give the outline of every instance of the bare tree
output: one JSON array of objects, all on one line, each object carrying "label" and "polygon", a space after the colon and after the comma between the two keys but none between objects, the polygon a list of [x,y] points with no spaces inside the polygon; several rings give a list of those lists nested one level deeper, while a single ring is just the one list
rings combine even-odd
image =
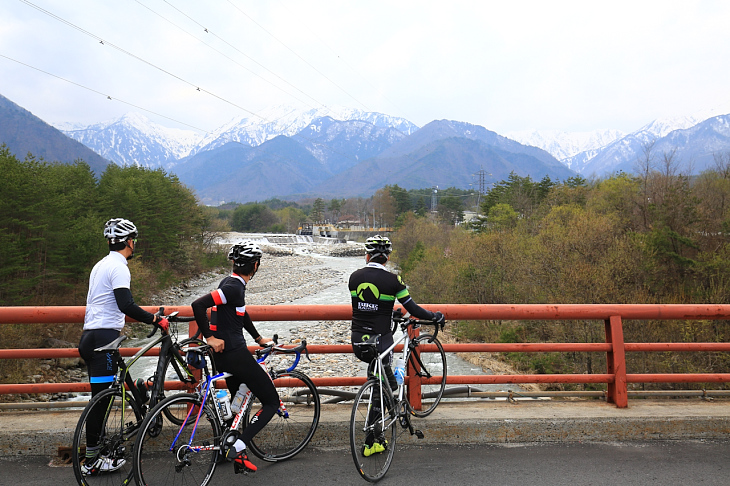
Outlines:
[{"label": "bare tree", "polygon": [[653,151],[656,140],[653,140],[642,145],[642,153],[637,160],[637,169],[641,182],[641,199],[640,206],[644,228],[648,228],[648,208],[651,203],[651,195],[649,191],[649,182],[651,174],[654,170],[654,158]]}]

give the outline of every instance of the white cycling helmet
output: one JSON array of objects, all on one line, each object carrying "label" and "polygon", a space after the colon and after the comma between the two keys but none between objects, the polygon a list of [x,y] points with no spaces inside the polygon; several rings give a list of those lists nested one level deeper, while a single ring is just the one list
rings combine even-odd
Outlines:
[{"label": "white cycling helmet", "polygon": [[251,241],[244,241],[234,244],[230,249],[228,255],[228,259],[234,262],[234,264],[240,266],[250,262],[260,260],[263,254],[263,252],[257,244]]},{"label": "white cycling helmet", "polygon": [[136,226],[131,221],[121,218],[114,218],[107,221],[104,228],[104,235],[109,241],[112,244],[126,241],[131,238],[132,239],[137,237],[138,233]]},{"label": "white cycling helmet", "polygon": [[366,251],[371,257],[375,257],[380,255],[384,255],[386,256],[391,253],[392,249],[392,245],[390,240],[388,237],[384,237],[380,235],[377,235],[367,238],[365,245]]}]

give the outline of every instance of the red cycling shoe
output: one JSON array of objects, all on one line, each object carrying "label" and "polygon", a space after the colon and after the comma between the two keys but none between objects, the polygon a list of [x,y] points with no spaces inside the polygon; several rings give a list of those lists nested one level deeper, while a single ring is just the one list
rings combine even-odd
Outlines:
[{"label": "red cycling shoe", "polygon": [[235,474],[252,472],[256,472],[258,467],[249,461],[245,449],[234,460],[234,472]]}]

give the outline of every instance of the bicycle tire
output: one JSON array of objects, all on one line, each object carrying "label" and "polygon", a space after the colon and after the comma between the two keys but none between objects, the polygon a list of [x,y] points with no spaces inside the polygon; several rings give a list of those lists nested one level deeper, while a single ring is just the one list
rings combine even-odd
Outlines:
[{"label": "bicycle tire", "polygon": [[[375,482],[381,479],[387,472],[392,462],[396,444],[397,431],[396,427],[398,423],[396,419],[397,412],[394,400],[386,384],[383,388],[384,393],[383,402],[388,415],[386,419],[387,430],[380,430],[380,419],[371,415],[371,400],[379,401],[379,382],[375,380],[368,380],[358,391],[354,400],[350,423],[350,443],[352,456],[359,475],[369,482]],[[369,433],[381,440],[387,440],[385,451],[364,457],[363,448],[367,441]],[[376,419],[374,424],[368,423],[374,419]]]},{"label": "bicycle tire", "polygon": [[[268,424],[252,439],[249,446],[254,455],[267,462],[278,462],[291,458],[300,452],[309,443],[317,428],[320,416],[320,399],[316,388],[311,379],[301,372],[280,370],[272,373],[272,379],[281,381],[276,390],[285,408],[285,412],[280,408]],[[253,415],[252,411],[261,409],[260,403],[255,397],[246,408],[243,423],[248,425]]]},{"label": "bicycle tire", "polygon": [[[175,368],[173,361],[175,358],[169,355],[166,359],[165,369],[163,381],[175,381],[180,379],[180,375]],[[159,393],[157,398],[152,405],[162,402],[165,398],[182,393],[187,393],[186,390],[164,390],[164,384]],[[212,375],[216,374],[215,366],[211,350],[209,348],[205,353],[205,365],[208,370],[208,374]],[[192,345],[201,346],[207,345],[204,341],[194,338],[188,338],[176,344],[178,351],[186,346]],[[166,417],[172,422],[181,425],[182,423],[178,418],[171,414],[166,413]],[[197,371],[197,368],[192,367],[186,363],[184,366],[191,372]],[[184,352],[180,351],[180,354],[185,358]],[[180,373],[186,373],[182,369]]]},{"label": "bicycle tire", "polygon": [[[132,453],[137,431],[142,421],[142,413],[131,393],[125,391],[126,405],[122,410],[122,390],[118,387],[112,387],[101,392],[93,397],[85,408],[80,417],[74,433],[72,447],[72,459],[74,474],[79,485],[84,486],[121,485],[131,481],[133,472],[133,462]],[[81,468],[84,463],[89,420],[94,414],[98,414],[101,422],[98,443],[100,447],[99,455],[115,461],[125,460],[124,464],[114,473],[88,474]]]},{"label": "bicycle tire", "polygon": [[[147,414],[141,426],[134,449],[133,472],[137,485],[207,485],[214,474],[220,453],[221,427],[214,410],[206,403],[199,421],[195,420],[201,405],[201,400],[197,394],[175,394],[161,402]],[[176,424],[168,419],[169,414],[177,417]],[[190,447],[206,447],[201,451],[194,451]],[[193,430],[195,441],[189,444]]]},{"label": "bicycle tire", "polygon": [[[422,396],[421,401],[422,406],[421,410],[416,410],[408,403],[409,409],[414,415],[420,418],[426,417],[432,413],[440,402],[443,396],[445,388],[447,375],[447,365],[446,356],[442,345],[438,339],[429,334],[423,334],[414,339],[416,346],[409,357],[410,374],[413,369],[414,363],[418,363],[417,358],[418,357],[426,370],[420,369],[418,374],[425,379],[428,375],[438,377],[440,374],[441,378],[437,383],[421,384],[421,392]],[[437,352],[430,352],[420,353],[419,345],[435,344],[437,348]],[[428,342],[433,339],[432,343]]]}]

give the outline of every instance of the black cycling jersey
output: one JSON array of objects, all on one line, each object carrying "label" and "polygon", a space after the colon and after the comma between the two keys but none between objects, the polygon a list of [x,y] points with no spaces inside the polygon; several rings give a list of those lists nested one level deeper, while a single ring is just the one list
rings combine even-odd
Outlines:
[{"label": "black cycling jersey", "polygon": [[[260,336],[245,309],[245,281],[239,275],[233,274],[221,280],[218,289],[194,301],[192,305],[194,315],[202,333],[206,338],[212,336],[225,341],[225,350],[229,351],[241,348],[246,348],[246,343],[242,330],[245,329],[255,340]],[[210,324],[207,318],[206,309],[212,307]]]},{"label": "black cycling jersey", "polygon": [[352,299],[353,317],[351,331],[378,334],[390,334],[391,318],[396,299],[403,305],[408,312],[418,318],[425,319],[432,319],[433,313],[417,305],[410,297],[408,290],[400,277],[388,271],[383,265],[370,262],[363,268],[352,273],[348,284]]},{"label": "black cycling jersey", "polygon": [[[277,411],[279,404],[279,398],[274,385],[266,371],[257,363],[252,354],[248,351],[242,330],[245,329],[256,340],[260,336],[245,308],[245,297],[246,281],[235,273],[220,282],[218,289],[195,300],[192,304],[194,315],[202,334],[207,338],[213,336],[226,342],[223,351],[214,355],[217,369],[233,374],[225,380],[232,397],[237,392],[241,383],[245,383],[263,405],[260,412],[256,414],[256,419],[250,421],[239,438],[248,445],[250,441],[270,420]],[[205,312],[212,306],[210,323]]]}]

